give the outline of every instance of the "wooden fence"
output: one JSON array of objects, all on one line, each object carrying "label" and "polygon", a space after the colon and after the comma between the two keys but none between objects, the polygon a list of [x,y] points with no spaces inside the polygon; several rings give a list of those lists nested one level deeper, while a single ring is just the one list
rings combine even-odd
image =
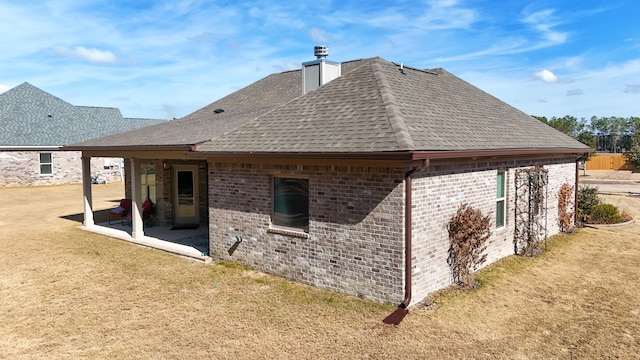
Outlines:
[{"label": "wooden fence", "polygon": [[633,165],[627,163],[625,158],[619,153],[598,153],[590,158],[586,163],[586,170],[632,170],[634,169]]}]

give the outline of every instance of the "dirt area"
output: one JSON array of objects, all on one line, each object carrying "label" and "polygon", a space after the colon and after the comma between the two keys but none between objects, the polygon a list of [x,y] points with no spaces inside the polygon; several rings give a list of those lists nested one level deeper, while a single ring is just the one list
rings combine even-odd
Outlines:
[{"label": "dirt area", "polygon": [[634,183],[640,183],[640,172],[636,171],[624,170],[585,170],[587,171],[580,170],[579,174],[580,176],[580,181],[614,181]]},{"label": "dirt area", "polygon": [[[320,290],[232,265],[205,265],[165,253],[77,230],[83,205],[80,185],[0,189],[0,359],[52,358],[57,359],[173,359],[214,358],[225,359],[464,359],[640,359],[640,253],[639,224],[578,231],[576,235],[550,238],[547,252],[535,258],[509,257],[480,271],[482,286],[472,291],[449,291],[436,296],[431,310],[412,310],[398,327],[381,323],[394,307]],[[123,192],[118,184],[94,185],[96,209],[115,207]],[[623,195],[605,195],[604,200],[626,209],[640,220],[640,198]]]}]

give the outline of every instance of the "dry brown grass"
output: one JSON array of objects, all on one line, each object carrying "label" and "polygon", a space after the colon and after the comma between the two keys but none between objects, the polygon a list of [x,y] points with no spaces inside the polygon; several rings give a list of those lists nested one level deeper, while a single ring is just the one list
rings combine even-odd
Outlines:
[{"label": "dry brown grass", "polygon": [[[536,258],[510,257],[481,271],[482,288],[465,292],[449,291],[436,297],[437,310],[412,310],[399,326],[384,325],[381,321],[395,308],[312,288],[238,267],[195,263],[172,255],[77,230],[77,222],[59,217],[82,212],[80,185],[39,188],[0,188],[0,358],[20,359],[29,358],[157,358],[337,359],[442,358],[559,359],[611,358],[638,359],[640,351],[640,244],[638,224],[601,229],[585,229],[573,236],[561,236],[551,239],[548,252]],[[95,185],[95,208],[110,208],[122,195],[120,186]],[[640,219],[640,199],[620,196],[606,199]]]}]

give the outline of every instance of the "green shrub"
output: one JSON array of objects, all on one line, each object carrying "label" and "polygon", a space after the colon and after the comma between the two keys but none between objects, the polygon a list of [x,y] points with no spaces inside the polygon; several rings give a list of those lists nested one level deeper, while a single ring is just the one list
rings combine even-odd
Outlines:
[{"label": "green shrub", "polygon": [[624,156],[627,162],[631,164],[636,168],[640,168],[640,142],[636,141],[634,141],[634,143],[631,148],[628,152],[624,153]]},{"label": "green shrub", "polygon": [[613,224],[623,222],[623,219],[617,207],[611,204],[604,203],[594,206],[591,212],[588,217],[588,222],[595,224]]},{"label": "green shrub", "polygon": [[583,186],[578,189],[578,216],[582,221],[586,221],[594,208],[595,207],[602,203],[598,197],[598,187]]}]

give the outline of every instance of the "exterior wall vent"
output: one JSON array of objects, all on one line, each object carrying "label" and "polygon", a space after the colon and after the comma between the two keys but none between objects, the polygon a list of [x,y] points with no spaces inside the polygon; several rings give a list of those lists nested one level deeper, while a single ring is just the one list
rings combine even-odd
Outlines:
[{"label": "exterior wall vent", "polygon": [[328,55],[328,47],[323,45],[314,47],[314,54],[317,59],[313,61],[303,63],[302,82],[303,80],[303,93],[305,94],[319,87],[340,76],[341,76],[341,64],[335,62],[327,61],[326,58]]}]

